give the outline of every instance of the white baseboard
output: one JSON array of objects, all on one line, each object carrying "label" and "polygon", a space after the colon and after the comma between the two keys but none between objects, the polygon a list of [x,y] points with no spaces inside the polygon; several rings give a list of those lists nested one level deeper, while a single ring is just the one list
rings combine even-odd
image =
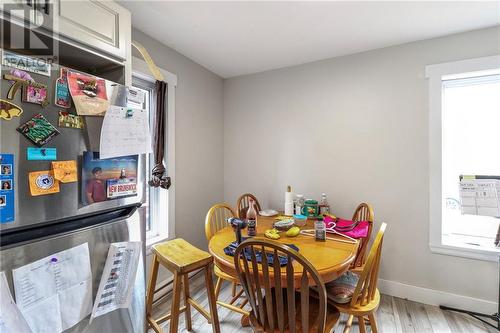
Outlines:
[{"label": "white baseboard", "polygon": [[461,309],[473,311],[488,314],[492,314],[498,312],[497,303],[491,301],[464,296],[446,292],[409,285],[394,281],[379,279],[378,283],[378,287],[381,293],[426,304],[435,305],[435,306],[444,305]]}]

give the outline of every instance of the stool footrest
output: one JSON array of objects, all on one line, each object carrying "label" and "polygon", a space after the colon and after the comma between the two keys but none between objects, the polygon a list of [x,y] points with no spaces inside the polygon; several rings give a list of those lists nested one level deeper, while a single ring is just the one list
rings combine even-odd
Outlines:
[{"label": "stool footrest", "polygon": [[209,321],[211,321],[211,317],[208,311],[207,312],[204,308],[191,298],[188,298],[187,300],[190,305],[191,305],[201,314]]},{"label": "stool footrest", "polygon": [[225,307],[231,310],[247,316],[249,315],[249,312],[242,309],[242,308],[226,303],[225,303],[221,301],[217,301],[217,304],[221,306]]},{"label": "stool footrest", "polygon": [[[170,319],[171,317],[171,312],[163,316],[156,319],[155,320],[157,324],[160,324]],[[179,313],[182,313],[186,311],[186,306],[182,306],[179,310]]]}]

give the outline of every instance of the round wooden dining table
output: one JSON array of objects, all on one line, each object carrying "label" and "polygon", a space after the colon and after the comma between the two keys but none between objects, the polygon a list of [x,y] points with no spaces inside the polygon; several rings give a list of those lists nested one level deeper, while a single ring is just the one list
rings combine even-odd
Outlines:
[{"label": "round wooden dining table", "polygon": [[[350,265],[355,258],[359,242],[353,242],[342,236],[327,234],[328,239],[324,241],[316,241],[314,236],[300,234],[295,237],[288,237],[282,232],[282,237],[276,241],[286,244],[293,244],[298,248],[298,252],[305,257],[318,272],[325,283],[332,281],[348,270]],[[234,257],[225,254],[224,250],[230,243],[235,241],[235,231],[229,226],[218,231],[209,241],[209,251],[214,257],[216,265],[225,273],[237,279],[237,275],[234,262]],[[257,219],[257,234],[254,238],[265,238],[264,234],[265,230],[270,229],[275,221],[275,217],[269,217],[259,216]],[[301,265],[294,265],[294,278],[296,286],[300,286],[300,280],[303,273]],[[314,229],[314,220],[308,220],[306,226],[300,228],[303,230],[308,229]],[[247,233],[246,229],[242,231],[242,236],[246,237]]]}]

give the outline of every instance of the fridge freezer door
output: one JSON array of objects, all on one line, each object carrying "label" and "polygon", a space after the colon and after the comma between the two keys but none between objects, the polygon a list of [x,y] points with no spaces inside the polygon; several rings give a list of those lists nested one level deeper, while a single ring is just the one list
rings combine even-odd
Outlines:
[{"label": "fridge freezer door", "polygon": [[[59,74],[59,67],[54,63],[51,72],[51,77],[30,73],[31,77],[37,82],[47,85],[50,100],[50,104],[43,109],[40,105],[23,102],[21,91],[18,91],[11,102],[23,108],[23,113],[18,117],[0,121],[0,153],[7,154],[14,154],[15,222],[0,224],[0,230],[23,229],[42,224],[113,209],[136,203],[144,202],[145,184],[145,155],[139,155],[137,175],[137,195],[129,197],[106,201],[84,206],[82,202],[82,152],[91,150],[98,151],[100,134],[103,117],[85,117],[86,129],[81,129],[58,127],[58,117],[59,111],[67,111],[76,115],[74,105],[69,109],[62,109],[54,105],[54,87]],[[30,195],[28,176],[30,172],[47,170],[51,170],[51,161],[35,160],[27,160],[27,148],[36,146],[16,130],[22,124],[26,122],[40,112],[60,133],[47,143],[43,148],[57,148],[57,160],[76,160],[78,168],[78,182],[60,184],[60,192],[46,195],[34,196]],[[122,85],[106,80],[107,95],[111,105],[126,106],[127,88]],[[2,96],[6,96],[11,84],[6,80],[0,79],[0,91]],[[2,66],[2,74],[9,74],[11,67]]]},{"label": "fridge freezer door", "polygon": [[[92,273],[93,300],[95,300],[110,243],[126,241],[140,241],[145,245],[144,224],[144,219],[137,210],[129,217],[94,227],[15,247],[0,251],[0,271],[5,271],[13,296],[14,290],[12,283],[12,270],[50,255],[87,242],[89,247]],[[117,332],[130,333],[145,333],[145,293],[144,246],[137,271],[131,306],[127,309],[119,309],[97,318],[89,325],[89,316],[78,324],[69,329],[64,333],[74,333],[78,332],[95,333]]]}]

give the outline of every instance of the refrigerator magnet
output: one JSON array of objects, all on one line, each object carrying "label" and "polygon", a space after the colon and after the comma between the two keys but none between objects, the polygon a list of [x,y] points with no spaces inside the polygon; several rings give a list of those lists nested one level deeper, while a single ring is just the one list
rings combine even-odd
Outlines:
[{"label": "refrigerator magnet", "polygon": [[30,192],[32,196],[36,196],[56,193],[60,192],[59,184],[58,180],[54,178],[54,174],[50,169],[45,171],[38,171],[29,173],[29,182]]},{"label": "refrigerator magnet", "polygon": [[47,86],[46,85],[34,82],[29,82],[23,85],[23,102],[25,102],[42,105],[42,107],[46,107],[49,103],[48,98]]},{"label": "refrigerator magnet", "polygon": [[17,128],[17,130],[36,145],[41,147],[47,143],[55,136],[59,134],[59,131],[40,114],[37,114],[28,121]]},{"label": "refrigerator magnet", "polygon": [[77,170],[77,164],[75,160],[70,160],[66,161],[56,161],[52,162],[52,168],[55,179],[63,183],[67,183],[74,182],[78,181]]},{"label": "refrigerator magnet", "polygon": [[27,150],[27,160],[56,160],[57,158],[57,149],[55,148],[40,148],[28,147]]},{"label": "refrigerator magnet", "polygon": [[6,100],[0,99],[0,119],[9,120],[10,120],[14,117],[19,117],[23,112],[23,110],[18,106]]},{"label": "refrigerator magnet", "polygon": [[76,115],[71,114],[65,111],[59,111],[58,126],[61,127],[71,128],[82,129],[84,128],[84,122],[83,117]]},{"label": "refrigerator magnet", "polygon": [[71,108],[71,97],[70,92],[68,86],[67,76],[68,70],[67,68],[60,68],[60,77],[56,80],[55,91],[55,105],[64,108]]},{"label": "refrigerator magnet", "polygon": [[47,61],[40,61],[40,59],[37,61],[30,57],[3,50],[2,55],[2,65],[7,66],[18,69],[50,77],[51,69],[51,63]]},{"label": "refrigerator magnet", "polygon": [[14,182],[14,154],[0,154],[0,223],[7,223],[14,222],[15,216],[15,205],[14,199],[15,195]]}]

